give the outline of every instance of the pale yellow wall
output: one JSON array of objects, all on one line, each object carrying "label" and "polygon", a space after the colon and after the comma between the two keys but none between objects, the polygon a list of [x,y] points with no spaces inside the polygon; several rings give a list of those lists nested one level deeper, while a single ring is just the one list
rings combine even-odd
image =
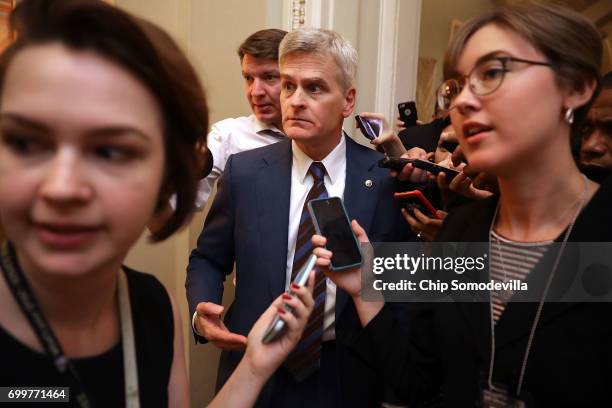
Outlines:
[{"label": "pale yellow wall", "polygon": [[[267,5],[278,6],[277,2],[266,0],[115,0],[116,5],[135,14],[153,21],[168,31],[187,53],[194,64],[207,92],[211,118],[211,123],[227,117],[241,116],[249,113],[249,107],[243,94],[239,60],[235,50],[250,33],[266,27],[266,20],[280,21],[280,10],[272,9]],[[194,345],[188,318],[184,286],[185,272],[189,254],[201,230],[205,212],[196,215],[188,228],[163,243],[153,245],[148,242],[145,234],[130,253],[126,262],[131,267],[154,274],[163,282],[178,303],[183,316],[186,349],[190,373],[192,406],[203,406],[212,398],[219,352],[210,345]],[[224,298],[224,305],[233,299],[233,287],[228,283]]]},{"label": "pale yellow wall", "polygon": [[[450,31],[450,24],[453,19],[458,19],[464,21],[493,8],[493,0],[465,0],[459,1],[437,0],[422,0],[421,27],[419,42],[420,57],[434,58],[440,61],[442,61],[448,42]],[[441,69],[436,71],[436,77],[441,79]]]},{"label": "pale yellow wall", "polygon": [[[363,112],[375,112],[377,66],[378,52],[379,30],[378,18],[380,11],[380,1],[359,0],[359,12],[358,29],[354,44],[359,51],[359,62],[356,76],[357,86],[357,97],[356,101],[355,114]],[[357,141],[367,146],[371,146],[368,141],[359,131],[355,129],[354,120],[352,116],[345,120],[344,127],[347,132]]]},{"label": "pale yellow wall", "polygon": [[[200,70],[207,92],[211,116],[211,123],[227,117],[234,117],[249,114],[250,110],[243,92],[243,84],[239,59],[235,50],[247,36],[260,29],[266,28],[267,2],[263,0],[244,1],[240,0],[195,0],[192,1],[190,41],[192,59]],[[190,376],[192,384],[192,406],[202,406],[212,398],[219,356],[218,350],[211,345],[199,345],[195,346],[191,342],[191,361]],[[194,247],[203,224],[203,214],[198,214],[190,226],[190,247]],[[231,280],[227,280],[223,304],[227,307],[234,296]]]},{"label": "pale yellow wall", "polygon": [[[459,1],[437,0],[422,0],[419,46],[419,54],[420,58],[428,58],[435,59],[437,63],[433,76],[434,89],[441,82],[442,76],[442,66],[444,54],[449,40],[451,22],[454,18],[463,21],[482,13],[493,8],[493,0],[463,0]],[[430,117],[423,112],[419,111],[419,117],[423,120],[427,121]],[[433,111],[433,107],[427,107],[427,113],[429,114]],[[416,83],[423,82],[423,78],[418,78]]]}]

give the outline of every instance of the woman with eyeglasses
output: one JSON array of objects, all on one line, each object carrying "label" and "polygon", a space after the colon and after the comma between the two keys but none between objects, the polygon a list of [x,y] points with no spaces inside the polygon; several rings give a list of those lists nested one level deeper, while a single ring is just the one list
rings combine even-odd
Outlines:
[{"label": "woman with eyeglasses", "polygon": [[[609,302],[594,303],[594,296],[562,303],[552,301],[562,299],[571,284],[590,286],[592,293],[609,295],[609,264],[598,280],[577,270],[572,243],[587,241],[612,242],[612,183],[610,179],[600,185],[588,180],[577,168],[570,150],[570,133],[581,125],[597,90],[602,50],[600,38],[592,23],[578,14],[562,7],[534,4],[497,9],[465,23],[453,39],[445,56],[445,80],[439,91],[440,108],[448,110],[460,144],[472,168],[498,176],[500,194],[463,206],[449,214],[437,241],[454,242],[485,242],[489,248],[490,266],[483,274],[486,281],[505,282],[510,278],[530,285],[529,298],[520,292],[490,291],[480,302],[425,304],[414,304],[409,335],[404,337],[384,302],[365,301],[360,295],[360,271],[336,273],[326,271],[329,277],[352,296],[362,322],[351,339],[353,350],[380,372],[409,406],[480,407],[580,407],[610,406],[612,376],[612,308]],[[313,236],[320,267],[326,267],[332,254],[324,248],[325,237]],[[358,225],[353,227],[362,242],[368,238]]]}]

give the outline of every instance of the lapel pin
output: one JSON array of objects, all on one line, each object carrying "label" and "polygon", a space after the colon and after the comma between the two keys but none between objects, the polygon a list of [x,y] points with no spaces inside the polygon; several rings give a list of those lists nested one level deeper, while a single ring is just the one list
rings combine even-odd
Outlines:
[{"label": "lapel pin", "polygon": [[373,183],[373,181],[369,179],[367,180],[366,180],[364,184],[365,184],[365,186],[369,188],[370,187],[372,187]]}]

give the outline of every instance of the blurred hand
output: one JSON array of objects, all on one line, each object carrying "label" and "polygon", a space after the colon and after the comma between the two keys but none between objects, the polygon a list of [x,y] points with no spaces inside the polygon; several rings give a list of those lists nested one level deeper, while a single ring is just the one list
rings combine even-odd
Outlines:
[{"label": "blurred hand", "polygon": [[224,309],[223,306],[209,302],[202,302],[197,305],[196,310],[195,326],[198,332],[210,342],[222,350],[243,350],[247,344],[247,337],[230,332],[223,322],[221,318]]},{"label": "blurred hand", "polygon": [[[253,373],[261,378],[266,379],[273,374],[286,358],[299,341],[314,306],[312,294],[314,286],[315,274],[314,269],[310,274],[307,286],[296,288],[292,287],[294,294],[288,299],[284,297],[289,296],[285,294],[278,297],[259,318],[249,333],[244,361],[249,366]],[[286,324],[288,329],[286,333],[277,340],[264,344],[262,340],[265,330],[277,314]],[[293,312],[285,311],[284,304],[293,307]]]},{"label": "blurred hand", "polygon": [[405,122],[404,124],[403,119],[402,121],[398,115],[396,118],[396,128],[398,133],[405,129]]},{"label": "blurred hand", "polygon": [[432,218],[424,214],[418,209],[413,210],[414,217],[403,207],[401,211],[403,216],[410,226],[411,230],[415,233],[422,239],[428,241],[434,241],[442,226],[444,220],[448,213],[440,210],[435,211],[440,219]]},{"label": "blurred hand", "polygon": [[451,167],[461,171],[459,175],[457,176],[449,183],[444,174],[439,174],[437,178],[437,183],[440,189],[451,191],[472,199],[483,199],[489,197],[498,191],[497,178],[489,174],[472,170],[467,162],[461,146],[457,146],[451,157],[453,166]]}]

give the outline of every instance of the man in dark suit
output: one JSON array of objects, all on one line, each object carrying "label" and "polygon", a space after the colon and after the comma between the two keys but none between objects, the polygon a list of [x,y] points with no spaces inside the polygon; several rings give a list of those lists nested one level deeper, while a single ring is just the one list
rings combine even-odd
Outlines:
[{"label": "man in dark suit", "polygon": [[[373,241],[391,241],[399,239],[397,229],[406,226],[391,195],[396,190],[395,181],[376,165],[380,154],[351,140],[342,131],[342,121],[353,113],[356,91],[354,85],[357,55],[353,47],[334,32],[318,29],[301,29],[288,34],[280,44],[281,103],[283,127],[289,139],[279,143],[231,156],[221,179],[219,190],[189,263],[186,285],[191,315],[195,312],[194,327],[200,341],[209,341],[224,350],[219,366],[218,387],[224,383],[240,360],[249,330],[268,305],[289,286],[293,272],[310,249],[310,234],[305,226],[304,203],[315,195],[342,196],[349,215],[364,227]],[[258,401],[257,407],[371,407],[380,400],[382,388],[371,370],[347,350],[346,329],[358,320],[354,306],[348,296],[320,274],[317,296],[320,314],[311,319],[313,336],[304,335],[304,348],[299,346],[265,387]],[[234,302],[221,322],[223,282],[236,262],[236,293]]]}]

